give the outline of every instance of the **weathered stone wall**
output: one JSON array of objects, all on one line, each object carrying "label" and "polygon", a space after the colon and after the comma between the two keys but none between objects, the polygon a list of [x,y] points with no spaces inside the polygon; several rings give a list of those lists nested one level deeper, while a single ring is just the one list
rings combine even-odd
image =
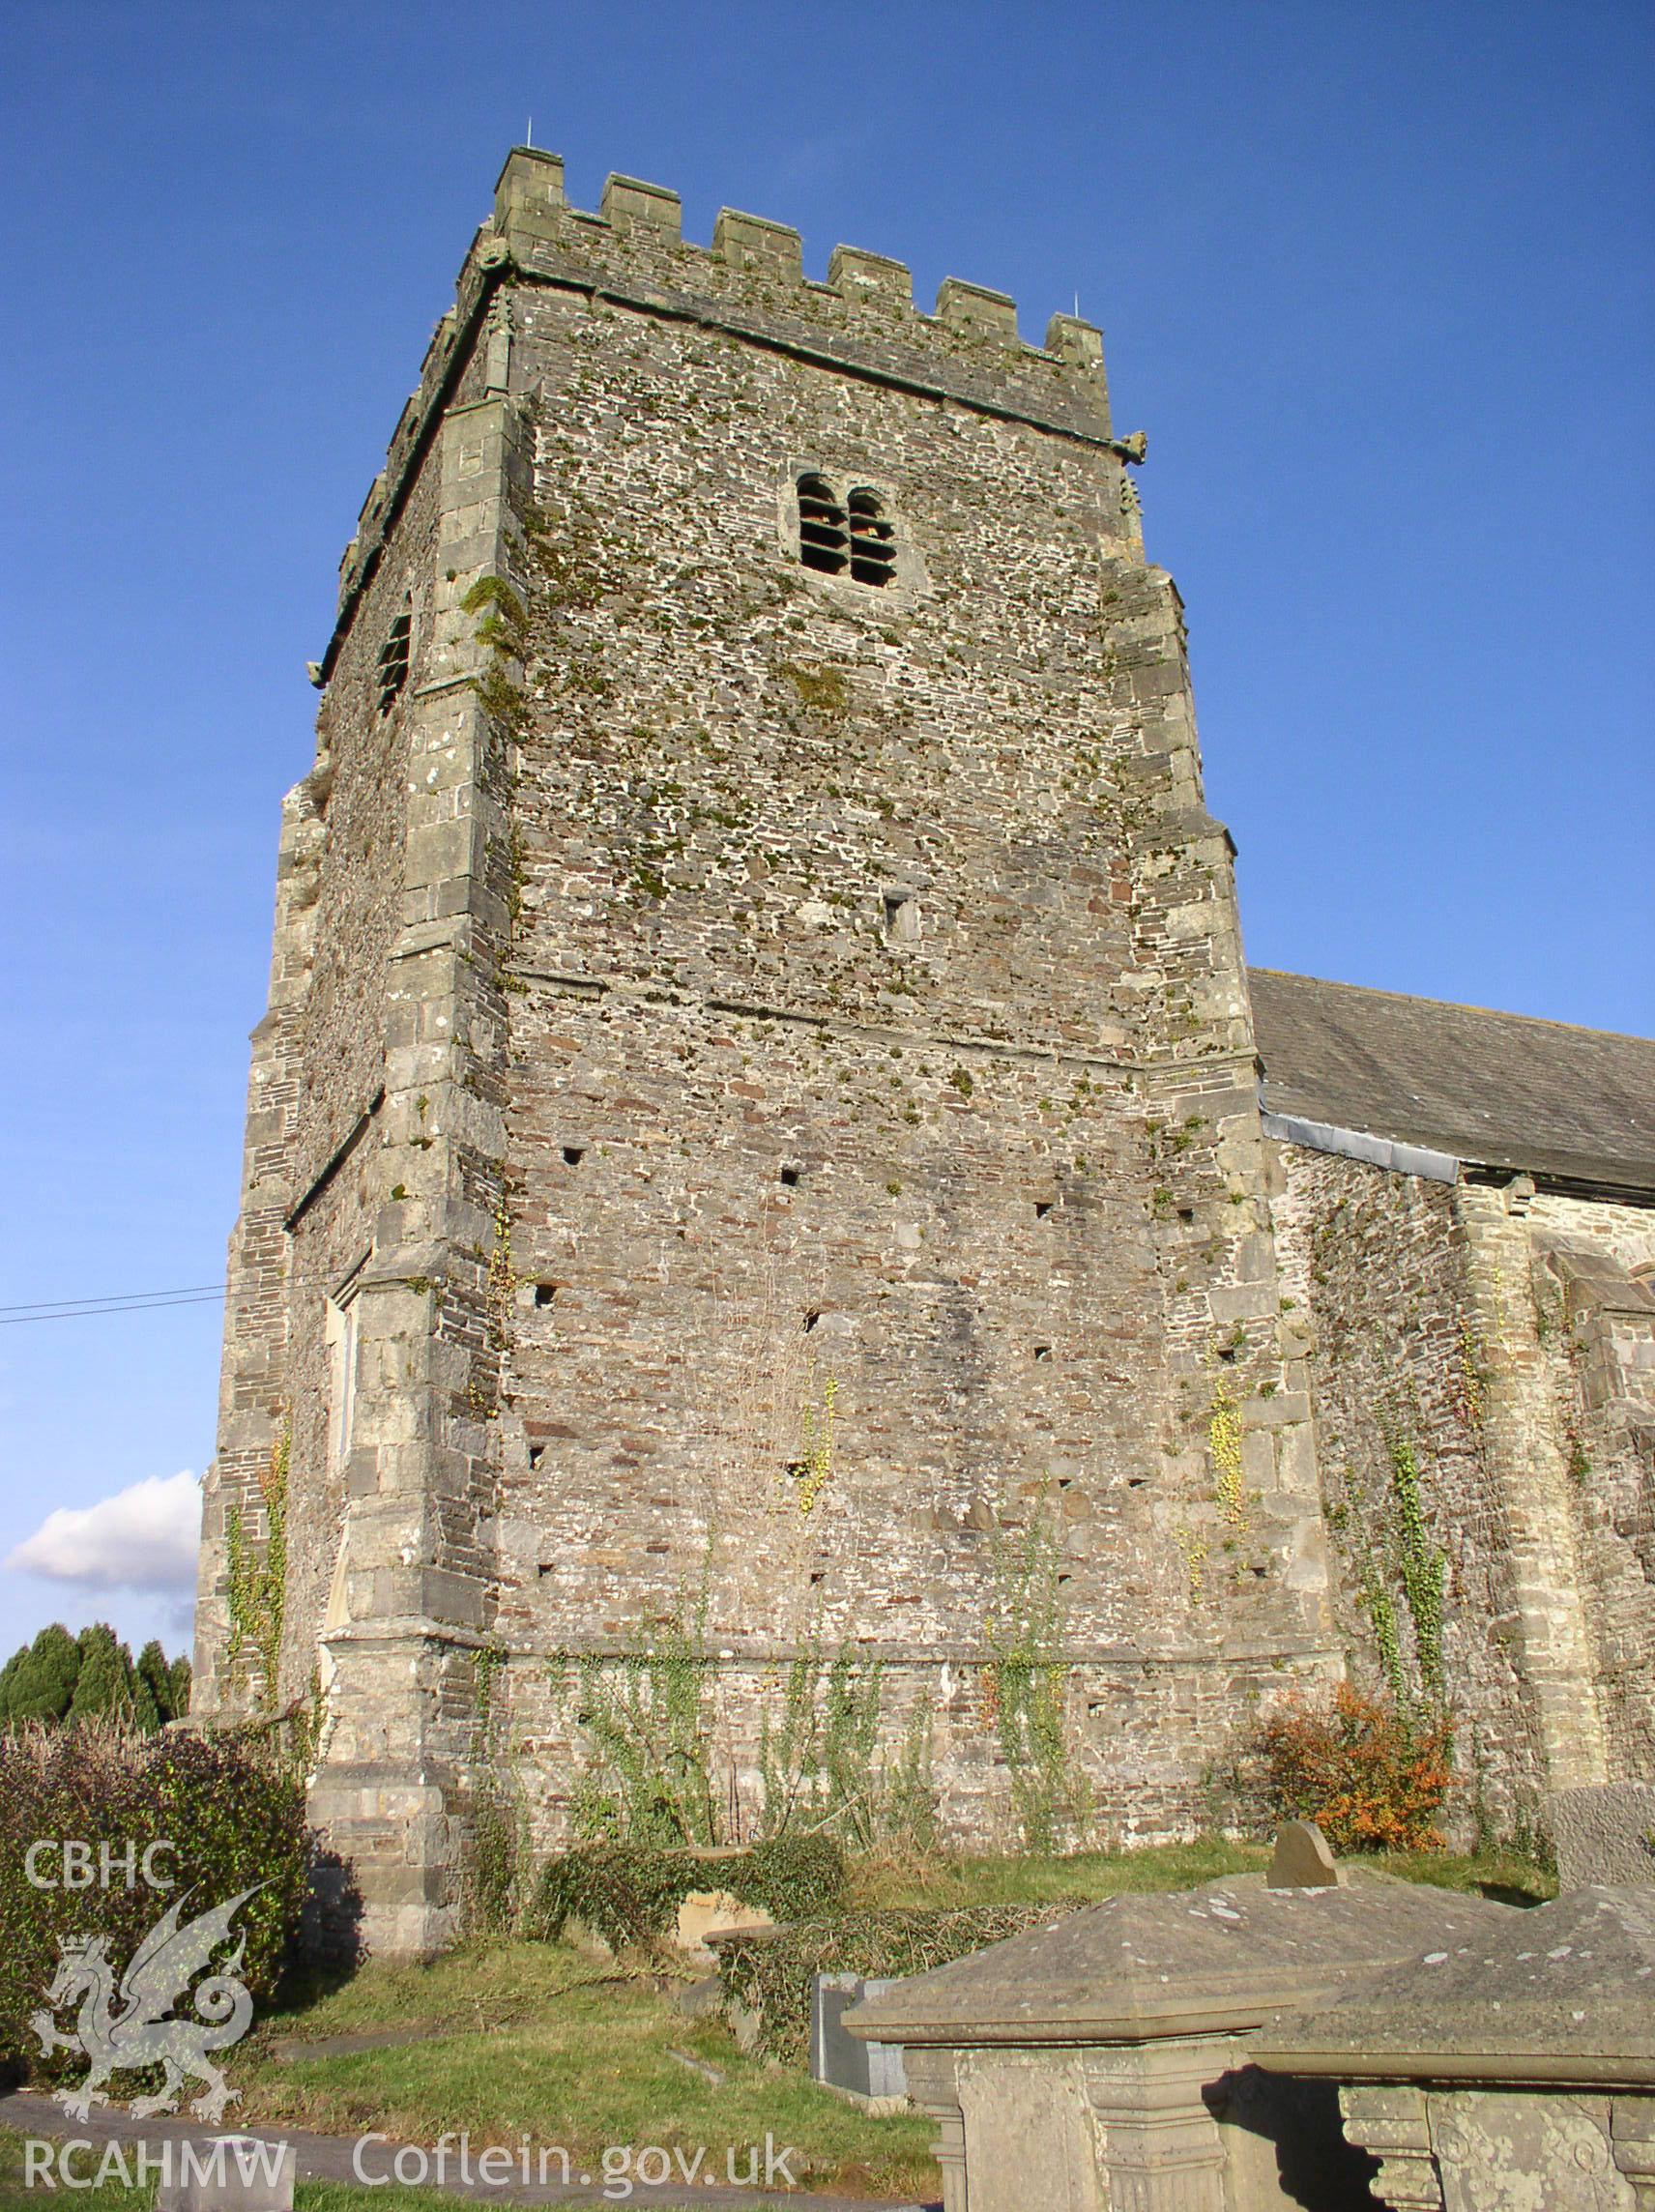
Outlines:
[{"label": "weathered stone wall", "polygon": [[289,1244],[287,1231],[304,1080],[303,1025],[314,940],[314,917],[324,832],[314,791],[306,780],[288,794],[283,805],[268,1010],[253,1032],[240,1208],[227,1254],[226,1322],[220,1381],[216,1459],[205,1474],[198,1580],[192,1704],[209,1713],[235,1702],[247,1682],[246,1632],[232,1628],[229,1598],[230,1537],[233,1516],[257,1546],[270,1542],[267,1491],[282,1477],[288,1416],[287,1367]]},{"label": "weathered stone wall", "polygon": [[1541,1193],[1528,1209],[1537,1329],[1574,1510],[1607,1736],[1609,1779],[1655,1781],[1655,1209]]},{"label": "weathered stone wall", "polygon": [[[801,1635],[885,1660],[893,1732],[917,1695],[936,1703],[938,1773],[954,1826],[987,1834],[1006,1814],[986,1694],[984,1623],[1005,1606],[1006,1556],[1034,1513],[1054,1515],[1074,1710],[1105,1820],[1124,1833],[1188,1826],[1205,1763],[1277,1668],[1323,1661],[1320,1539],[1302,1377],[1283,1366],[1228,849],[1203,811],[1176,596],[1140,558],[1117,456],[1102,446],[1101,379],[1067,376],[1003,327],[921,323],[891,284],[877,298],[740,274],[653,229],[617,235],[572,217],[537,267],[576,254],[607,282],[514,296],[511,384],[535,399],[537,429],[513,825],[518,917],[510,957],[511,1333],[503,1395],[500,1640],[515,1654],[616,1649],[708,1584],[729,1763],[749,1815],[758,1719]],[[809,468],[879,489],[898,526],[897,579],[883,592],[814,574],[797,562],[793,484]],[[990,413],[717,326],[738,308],[888,364],[927,348],[926,373],[993,394]],[[569,1748],[540,1665],[507,1677],[552,1829],[569,1781]],[[1094,434],[1080,440],[1005,413],[1073,407],[1078,389]],[[672,279],[679,312],[655,312],[640,285]]]},{"label": "weathered stone wall", "polygon": [[[1632,1271],[1654,1261],[1650,1209],[1535,1193],[1525,1177],[1503,1188],[1464,1180],[1456,1187],[1284,1146],[1275,1213],[1286,1293],[1312,1320],[1319,1459],[1335,1556],[1339,1632],[1361,1678],[1408,1700],[1443,1700],[1456,1724],[1459,1774],[1454,1816],[1464,1831],[1538,1832],[1548,1790],[1650,1772],[1652,1556],[1648,1340],[1655,1301]],[[1443,1560],[1438,1657],[1435,1594],[1437,1556]]]},{"label": "weathered stone wall", "polygon": [[[929,1739],[944,1822],[958,1837],[1006,1837],[1016,1793],[1002,1736],[1006,1653],[1062,1667],[1069,1745],[1102,1834],[1176,1833],[1203,1817],[1205,1774],[1271,1697],[1339,1666],[1456,1714],[1463,1824],[1510,1832],[1537,1819],[1545,1790],[1651,1769],[1655,1245],[1646,1212],[1465,1181],[1455,1189],[1263,1141],[1228,836],[1205,810],[1178,595],[1143,550],[1094,331],[1060,315],[1040,349],[1020,341],[1010,302],[951,279],[926,317],[897,264],[841,247],[825,285],[804,282],[794,233],[726,212],[709,251],[682,243],[671,194],[613,179],[599,218],[567,209],[554,159],[514,155],[344,559],[314,769],[285,803],[270,1009],[255,1034],[242,1212],[232,1249],[219,1449],[207,1488],[197,1657],[205,1709],[321,1700],[313,1814],[358,1869],[373,1942],[426,1949],[451,1932],[469,1773],[504,1752],[524,1779],[539,1839],[565,1834],[589,1744],[568,1670],[583,1659],[622,1680],[686,1622],[709,1675],[709,1774],[729,1830],[762,1818],[759,1750],[800,1651],[880,1665],[885,1745]],[[800,565],[797,482],[806,469],[877,493],[895,528],[894,574],[883,590]],[[257,1557],[286,1513],[278,1679],[264,1680],[228,1586],[230,1512]],[[407,684],[382,712],[381,652],[404,609],[413,626]]]},{"label": "weathered stone wall", "polygon": [[[428,1949],[452,1931],[458,1778],[476,1724],[475,1653],[485,1638],[494,1441],[474,1363],[489,1338],[487,1248],[499,1208],[500,1130],[485,1080],[504,1030],[495,932],[505,925],[508,863],[499,809],[505,742],[476,694],[476,619],[460,605],[472,577],[497,568],[514,422],[487,384],[494,359],[487,306],[474,278],[478,344],[457,351],[446,321],[427,360],[425,430],[399,429],[402,478],[377,483],[343,569],[340,629],[328,655],[316,769],[289,800],[272,1013],[255,1036],[254,1092],[279,1107],[249,1118],[249,1178],[234,1256],[219,1454],[207,1487],[198,1644],[207,1712],[321,1703],[314,1819],[357,1871],[367,1940],[386,1949]],[[277,1680],[249,1666],[230,1586],[227,1512],[242,1500],[244,1530],[270,1568],[274,1469],[285,1469],[286,1554]],[[405,607],[414,626],[407,683],[382,713],[380,654]],[[493,1163],[493,1183],[479,1188],[478,1158]]]},{"label": "weathered stone wall", "polygon": [[[1454,1187],[1285,1145],[1279,1150],[1286,1183],[1275,1208],[1287,1294],[1311,1323],[1318,1453],[1334,1558],[1339,1634],[1365,1688],[1411,1702],[1445,1699],[1457,1727],[1458,1814],[1501,1834],[1537,1823],[1546,1784],[1528,1693],[1521,1670],[1506,1510],[1486,1436],[1486,1349],[1476,1332]],[[1445,1559],[1438,1626],[1432,1558]]]}]

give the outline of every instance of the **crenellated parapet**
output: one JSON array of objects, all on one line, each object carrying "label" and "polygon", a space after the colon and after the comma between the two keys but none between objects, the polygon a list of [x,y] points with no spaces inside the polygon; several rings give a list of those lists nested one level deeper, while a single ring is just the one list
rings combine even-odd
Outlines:
[{"label": "crenellated parapet", "polygon": [[711,309],[763,308],[779,320],[798,321],[845,342],[847,365],[856,362],[855,338],[894,340],[939,368],[973,363],[998,382],[1023,380],[1031,391],[1090,403],[1076,429],[1106,441],[1109,436],[1100,333],[1073,315],[1053,316],[1042,347],[1028,345],[1019,335],[1016,303],[1005,294],[951,276],[944,279],[932,315],[915,308],[910,270],[893,259],[843,244],[833,248],[825,284],[804,276],[801,235],[791,226],[729,208],[719,211],[710,247],[683,240],[680,197],[665,188],[616,174],[607,179],[596,214],[568,206],[561,157],[520,147],[509,156],[497,186],[493,222],[479,240],[504,239],[524,274],[558,277],[567,257],[583,263],[593,279],[672,278],[674,291],[703,300]]},{"label": "crenellated parapet", "polygon": [[1020,336],[1016,302],[1002,292],[948,276],[929,315],[916,307],[907,265],[857,247],[834,247],[826,283],[805,277],[801,235],[789,225],[729,208],[719,211],[710,247],[683,239],[680,195],[646,181],[611,174],[595,214],[568,205],[562,157],[521,146],[510,153],[497,184],[492,218],[478,232],[459,274],[455,304],[438,323],[423,361],[419,388],[406,404],[341,563],[338,625],[314,679],[324,683],[421,454],[477,347],[496,295],[506,286],[558,290],[668,321],[696,325],[851,376],[993,417],[1027,423],[1132,465],[1144,459],[1143,434],[1118,440],[1112,430],[1100,331],[1075,315],[1053,314],[1040,347]]}]

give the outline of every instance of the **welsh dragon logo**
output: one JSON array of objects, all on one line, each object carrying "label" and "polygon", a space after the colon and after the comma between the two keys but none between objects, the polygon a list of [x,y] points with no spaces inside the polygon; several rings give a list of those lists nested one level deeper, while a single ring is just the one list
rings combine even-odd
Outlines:
[{"label": "welsh dragon logo", "polygon": [[[208,2053],[232,2047],[251,2024],[253,2006],[249,1992],[236,1976],[245,1956],[245,1932],[230,1958],[192,1990],[196,2021],[165,2018],[229,1937],[233,1916],[262,1882],[182,1926],[178,1920],[189,1894],[176,1900],[144,1937],[119,1980],[108,1957],[108,1937],[59,1939],[59,1965],[44,2007],[29,2020],[44,2052],[78,2050],[89,2061],[89,2072],[78,2089],[59,2089],[54,2097],[72,2116],[84,2122],[112,2074],[160,2065],[165,2072],[160,2090],[131,2105],[134,2117],[176,2111],[186,2076],[207,2084],[189,2110],[204,2120],[217,2123],[237,2095]],[[74,2032],[60,2033],[52,2015],[79,2001]]]}]

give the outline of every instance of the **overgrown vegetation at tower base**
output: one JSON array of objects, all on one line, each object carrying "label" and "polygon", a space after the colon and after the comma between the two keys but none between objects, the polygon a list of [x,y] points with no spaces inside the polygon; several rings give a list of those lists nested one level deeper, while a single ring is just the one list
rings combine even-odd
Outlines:
[{"label": "overgrown vegetation at tower base", "polygon": [[848,1870],[842,1853],[828,1837],[784,1838],[711,1860],[689,1854],[617,1845],[593,1845],[553,1856],[541,1871],[526,1918],[528,1935],[557,1941],[572,1919],[618,1951],[666,1936],[686,1895],[714,1885],[779,1921],[808,1921],[839,1908],[847,1895]]},{"label": "overgrown vegetation at tower base", "polygon": [[[1207,1836],[1191,1844],[1063,1856],[938,1857],[906,1865],[857,1858],[847,1863],[844,1909],[773,1938],[774,1963],[744,1976],[743,1989],[762,2003],[763,2049],[745,2052],[720,2018],[690,2019],[671,2004],[672,1987],[699,1971],[656,1943],[614,1955],[589,1942],[481,1938],[424,1965],[369,1961],[343,1984],[291,1991],[282,2008],[265,2018],[237,2054],[238,2118],[261,2126],[283,2123],[352,2137],[369,2126],[398,2140],[426,2143],[469,2128],[474,2143],[516,2142],[522,2135],[566,2146],[576,2158],[617,2141],[703,2146],[721,2173],[725,2150],[771,2134],[800,2150],[793,2168],[802,2185],[849,2194],[936,2196],[932,2121],[917,2113],[876,2118],[850,2108],[804,2078],[802,2059],[809,1971],[898,1956],[874,1947],[880,1930],[901,1928],[911,1968],[961,1950],[1125,1890],[1173,1890],[1265,1865],[1264,1848]],[[1436,1854],[1375,1855],[1376,1869],[1458,1889],[1488,1888],[1514,1902],[1550,1894],[1545,1876],[1518,1861]],[[334,2039],[371,2034],[383,2040],[374,2048],[340,2052]]]},{"label": "overgrown vegetation at tower base", "polygon": [[[295,1923],[305,1846],[297,1790],[248,1740],[138,1736],[84,1726],[0,1740],[1,1843],[17,1825],[80,1826],[91,1841],[144,1842],[160,1820],[188,1847],[180,1875],[216,1896],[284,1869],[248,1946],[247,1969],[259,1994],[259,2019],[230,2063],[239,2123],[302,2125],[351,2138],[367,2129],[417,2144],[466,2129],[478,2144],[534,2138],[595,2161],[606,2143],[648,2143],[705,2152],[721,2174],[725,2154],[769,2135],[796,2147],[801,2183],[874,2195],[932,2194],[931,2122],[917,2113],[877,2118],[849,2108],[802,2076],[810,1975],[820,1970],[915,1972],[1123,1889],[1175,1889],[1263,1864],[1263,1847],[1210,1837],[1179,1846],[1065,1855],[846,1857],[828,1838],[802,1836],[718,1857],[610,1844],[576,1848],[540,1869],[538,1939],[476,1937],[426,1967],[371,1961],[345,1977],[278,1976]],[[726,1885],[790,1923],[768,1937],[721,1945],[725,2007],[750,2015],[745,2050],[723,2018],[687,2018],[670,1997],[697,1969],[662,1940],[686,1887]],[[9,1948],[0,1993],[12,2019],[39,2003],[63,1908],[30,1891],[32,1955],[15,1941],[18,1900],[0,1887],[0,1927]],[[1538,1897],[1546,1884],[1534,1868],[1431,1853],[1374,1862],[1413,1878]],[[156,1912],[154,1897],[114,1890],[111,1951],[124,1958]],[[349,2195],[307,2199],[304,2212],[359,2212]],[[372,2036],[373,2048],[339,2051],[338,2037]],[[573,1920],[609,1942],[571,1939]]]},{"label": "overgrown vegetation at tower base", "polygon": [[[236,1939],[246,1941],[238,1972],[257,2006],[271,2002],[293,1957],[310,1860],[301,1783],[251,1740],[172,1733],[158,1735],[106,1721],[49,1730],[36,1725],[0,1733],[0,2068],[23,2061],[52,2073],[27,2024],[52,1980],[60,1938],[104,1938],[116,1973],[122,1972],[169,1902],[195,1895],[199,1912],[249,1892],[236,1918]],[[167,1892],[140,1880],[42,1886],[30,1877],[28,1853],[36,1843],[69,1840],[117,1864],[141,1865],[151,1845],[162,1846]]]},{"label": "overgrown vegetation at tower base", "polygon": [[[697,1587],[639,1625],[620,1651],[554,1653],[546,1670],[556,1718],[575,1732],[582,1767],[567,1805],[574,1838],[667,1850],[828,1836],[840,1848],[864,1854],[931,1855],[940,1846],[934,1693],[892,1693],[891,1670],[848,1641],[832,1648],[824,1638],[799,1528],[830,1478],[834,1379],[820,1383],[808,1358],[799,1419],[801,1458],[760,1487],[775,1602],[800,1620],[790,1658],[772,1668],[757,1711],[755,1801],[742,1805],[717,1711],[718,1657],[708,1608],[720,1564],[717,1532],[707,1538]],[[1061,1527],[1047,1494],[1021,1519],[1002,1522],[992,1548],[993,1586],[977,1679],[982,1725],[992,1735],[1005,1780],[1004,1839],[1040,1853],[1081,1846],[1091,1833],[1092,1793],[1079,1768],[1064,1607]],[[514,1828],[526,1838],[525,1792],[495,1689],[508,1659],[490,1648],[478,1656],[474,1833],[490,1869],[468,1889],[496,1901],[485,1925],[499,1931],[511,1921],[498,1905],[512,1888],[521,1902],[530,1885],[498,1863]]]}]

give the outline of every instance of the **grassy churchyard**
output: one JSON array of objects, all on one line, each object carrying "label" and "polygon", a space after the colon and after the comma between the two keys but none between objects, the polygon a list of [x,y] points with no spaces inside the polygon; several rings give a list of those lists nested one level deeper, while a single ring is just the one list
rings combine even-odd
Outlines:
[{"label": "grassy churchyard", "polygon": [[[801,2188],[877,2198],[932,2197],[939,2188],[930,2122],[916,2113],[873,2117],[811,2081],[801,2068],[741,2052],[722,2018],[690,2018],[670,2003],[673,1988],[696,1972],[658,1948],[617,1960],[588,1942],[500,1939],[475,1941],[426,1965],[367,1961],[344,1981],[288,1989],[237,2050],[229,2074],[242,2094],[232,2120],[268,2131],[284,2125],[353,2139],[372,2130],[392,2142],[432,2145],[445,2136],[468,2135],[474,2146],[532,2142],[567,2150],[572,2170],[599,2176],[604,2146],[649,2144],[694,2157],[723,2181],[727,2150],[740,2178],[746,2146],[771,2138],[795,2148],[792,2169]],[[852,1862],[850,1906],[856,1910],[942,1909],[970,1906],[1083,1905],[1122,1891],[1174,1890],[1265,1866],[1265,1849],[1208,1837],[1191,1844],[1056,1857],[944,1857],[914,1864]],[[1379,1872],[1517,1902],[1540,1902],[1553,1886],[1541,1870],[1517,1857],[1378,1853],[1361,1862]],[[350,2212],[389,2201],[384,2189],[301,2183],[298,2212]],[[76,2191],[80,2212],[134,2212],[135,2191]],[[14,2141],[9,2180],[0,2159],[0,2204],[42,2204],[41,2193],[23,2196]],[[394,2186],[397,2212],[453,2199]]]}]

